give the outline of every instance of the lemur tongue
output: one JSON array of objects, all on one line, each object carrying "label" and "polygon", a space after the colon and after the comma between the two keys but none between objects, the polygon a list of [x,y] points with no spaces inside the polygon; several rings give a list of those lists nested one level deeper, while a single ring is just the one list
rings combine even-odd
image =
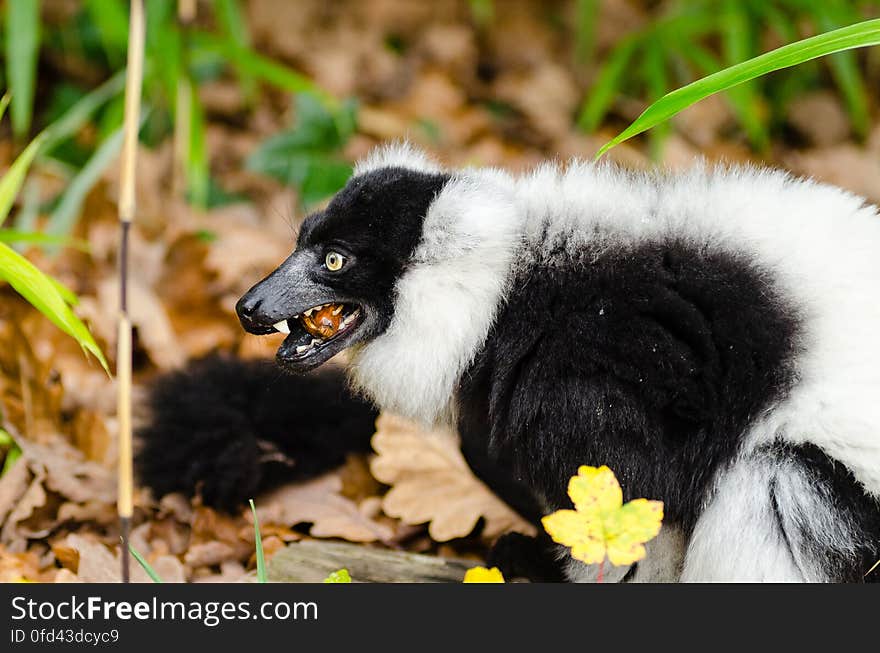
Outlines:
[{"label": "lemur tongue", "polygon": [[311,313],[311,315],[302,315],[300,319],[305,330],[311,335],[317,338],[328,339],[334,336],[338,331],[343,319],[343,306],[339,304],[327,304],[318,310]]}]

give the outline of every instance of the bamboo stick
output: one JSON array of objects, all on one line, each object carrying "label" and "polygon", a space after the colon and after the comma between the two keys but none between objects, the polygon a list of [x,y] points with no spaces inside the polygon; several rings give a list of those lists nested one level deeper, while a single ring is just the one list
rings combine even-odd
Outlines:
[{"label": "bamboo stick", "polygon": [[143,0],[131,0],[124,115],[124,138],[121,162],[120,193],[118,209],[120,224],[119,271],[120,279],[120,305],[118,327],[116,372],[117,380],[117,413],[119,428],[118,493],[117,508],[120,522],[121,540],[121,574],[123,583],[128,583],[130,579],[129,537],[133,510],[133,459],[131,412],[132,348],[132,327],[128,312],[128,268],[129,234],[136,208],[135,185],[136,163],[143,68],[145,25]]}]

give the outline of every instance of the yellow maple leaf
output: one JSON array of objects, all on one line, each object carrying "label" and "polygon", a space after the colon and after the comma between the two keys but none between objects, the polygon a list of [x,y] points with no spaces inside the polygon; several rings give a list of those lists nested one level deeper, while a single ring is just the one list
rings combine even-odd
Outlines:
[{"label": "yellow maple leaf", "polygon": [[613,565],[627,565],[642,559],[646,553],[644,545],[659,533],[663,517],[663,502],[644,499],[636,499],[623,504],[622,490],[613,472],[606,466],[598,467],[580,466],[577,476],[572,477],[568,486],[568,493],[576,510],[559,510],[541,519],[545,529],[554,541],[571,548],[571,556],[588,564],[599,564],[607,557]]},{"label": "yellow maple leaf", "polygon": [[494,567],[488,569],[484,567],[478,566],[469,569],[466,571],[463,582],[466,583],[505,583],[502,572],[498,568]]}]

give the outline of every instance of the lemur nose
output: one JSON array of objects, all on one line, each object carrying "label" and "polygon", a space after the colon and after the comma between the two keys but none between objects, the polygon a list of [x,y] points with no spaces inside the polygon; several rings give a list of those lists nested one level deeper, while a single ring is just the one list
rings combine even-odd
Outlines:
[{"label": "lemur nose", "polygon": [[262,303],[262,299],[253,295],[252,293],[247,293],[236,303],[236,312],[241,320],[252,320],[256,311],[258,310]]}]

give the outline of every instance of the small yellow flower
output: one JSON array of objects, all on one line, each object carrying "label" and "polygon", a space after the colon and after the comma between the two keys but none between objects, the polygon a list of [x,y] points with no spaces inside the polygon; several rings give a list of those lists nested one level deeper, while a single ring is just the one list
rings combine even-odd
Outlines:
[{"label": "small yellow flower", "polygon": [[654,538],[659,532],[663,516],[663,502],[637,498],[623,505],[621,488],[613,472],[606,466],[598,467],[580,466],[578,474],[570,479],[568,493],[576,510],[559,510],[541,519],[545,529],[554,541],[571,548],[571,556],[588,564],[599,564],[607,557],[613,565],[628,565],[642,559],[646,553],[644,543]]},{"label": "small yellow flower", "polygon": [[498,568],[494,567],[489,569],[479,566],[468,569],[465,574],[463,582],[466,583],[504,583],[505,581],[502,573]]}]

